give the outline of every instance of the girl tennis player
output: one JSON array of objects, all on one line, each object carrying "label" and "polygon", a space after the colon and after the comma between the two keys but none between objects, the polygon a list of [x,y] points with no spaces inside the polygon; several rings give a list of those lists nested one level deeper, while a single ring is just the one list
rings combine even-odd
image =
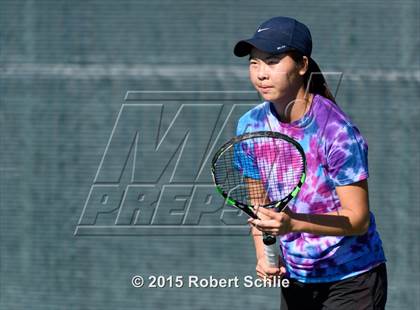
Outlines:
[{"label": "girl tennis player", "polygon": [[[237,135],[257,131],[277,131],[292,137],[303,146],[307,160],[307,179],[297,198],[290,202],[284,212],[277,213],[271,210],[260,208],[257,213],[261,220],[248,220],[253,228],[257,259],[257,274],[261,277],[285,276],[290,280],[290,287],[282,287],[282,309],[304,310],[325,309],[343,310],[384,309],[387,296],[387,279],[384,254],[380,237],[376,229],[374,216],[369,210],[367,180],[368,176],[367,143],[354,124],[336,103],[317,64],[311,57],[312,41],[309,29],[297,20],[286,17],[275,17],[261,24],[252,38],[238,42],[233,50],[236,57],[249,56],[249,72],[251,82],[264,101],[241,117],[238,124]],[[283,261],[280,268],[270,267],[266,262],[261,234],[258,230],[276,236],[281,247]]]}]

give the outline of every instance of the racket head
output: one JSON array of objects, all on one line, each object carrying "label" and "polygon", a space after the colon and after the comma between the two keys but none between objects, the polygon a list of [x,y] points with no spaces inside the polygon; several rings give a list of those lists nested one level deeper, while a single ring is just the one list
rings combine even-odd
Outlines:
[{"label": "racket head", "polygon": [[212,161],[212,176],[217,189],[229,204],[238,208],[255,218],[254,207],[261,207],[283,209],[286,204],[298,194],[306,178],[306,159],[304,151],[301,145],[291,137],[277,132],[265,131],[247,133],[233,138],[222,146],[215,154]]}]

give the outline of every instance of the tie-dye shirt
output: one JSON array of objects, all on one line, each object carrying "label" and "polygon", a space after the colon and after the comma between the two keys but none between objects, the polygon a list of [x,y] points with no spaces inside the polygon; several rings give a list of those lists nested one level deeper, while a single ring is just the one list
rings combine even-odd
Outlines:
[{"label": "tie-dye shirt", "polygon": [[[292,137],[301,144],[305,152],[307,161],[307,178],[298,196],[287,205],[293,212],[319,214],[334,211],[340,208],[340,202],[335,187],[351,184],[368,178],[367,143],[358,130],[351,122],[348,116],[335,104],[317,93],[313,98],[309,111],[299,120],[289,123],[284,123],[279,121],[272,103],[265,101],[249,111],[240,118],[237,129],[237,136],[246,132],[265,131],[274,131],[283,133]],[[286,264],[289,276],[303,282],[329,282],[344,279],[366,271],[385,261],[381,240],[377,231],[373,214],[370,213],[370,225],[367,233],[360,236],[321,236],[308,233],[290,233],[278,238]]]}]

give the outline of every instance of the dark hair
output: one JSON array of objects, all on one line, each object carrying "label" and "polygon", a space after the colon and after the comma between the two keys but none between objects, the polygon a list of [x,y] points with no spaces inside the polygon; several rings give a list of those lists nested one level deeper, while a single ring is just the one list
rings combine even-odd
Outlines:
[{"label": "dark hair", "polygon": [[[304,76],[304,83],[305,87],[308,91],[310,93],[318,94],[332,101],[332,102],[336,103],[334,96],[330,90],[319,66],[309,57],[308,69]],[[293,49],[289,54],[298,64],[303,62],[303,55],[299,52]],[[310,83],[309,87],[307,86],[310,78]]]}]

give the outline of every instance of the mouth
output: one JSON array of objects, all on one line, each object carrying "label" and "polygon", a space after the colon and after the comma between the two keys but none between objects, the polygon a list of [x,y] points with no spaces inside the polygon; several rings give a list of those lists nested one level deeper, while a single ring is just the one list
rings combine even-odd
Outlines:
[{"label": "mouth", "polygon": [[269,92],[273,87],[271,86],[258,86],[258,89],[263,93]]}]

